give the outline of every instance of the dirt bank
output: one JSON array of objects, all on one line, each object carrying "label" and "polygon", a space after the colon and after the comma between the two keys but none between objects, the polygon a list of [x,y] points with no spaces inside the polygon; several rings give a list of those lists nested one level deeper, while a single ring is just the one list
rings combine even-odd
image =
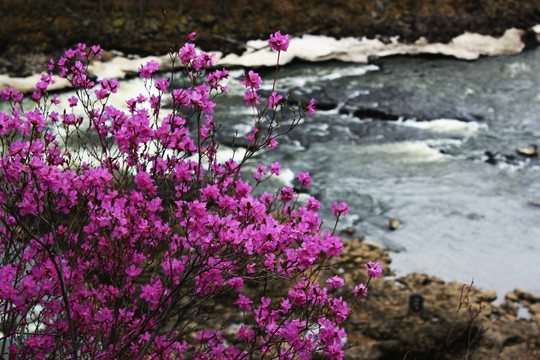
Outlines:
[{"label": "dirt bank", "polygon": [[[421,274],[412,274],[398,278],[391,277],[391,266],[388,254],[377,247],[358,240],[350,240],[337,268],[348,284],[366,281],[363,264],[374,259],[380,260],[386,270],[384,278],[373,281],[368,294],[346,325],[351,347],[346,353],[348,359],[464,359],[516,359],[531,360],[540,358],[540,297],[519,290],[506,294],[500,306],[493,305],[496,295],[494,291],[481,291],[474,287],[454,282],[446,283],[437,278]],[[412,294],[420,294],[423,299],[423,312],[410,311],[409,301]],[[343,290],[343,297],[348,297],[351,288]]]},{"label": "dirt bank", "polygon": [[58,56],[61,50],[82,42],[89,44],[99,43],[105,48],[144,55],[165,53],[170,47],[175,48],[183,42],[187,33],[197,31],[199,35],[198,43],[203,49],[230,52],[242,52],[246,40],[264,38],[276,30],[294,35],[313,34],[326,35],[338,38],[348,36],[385,38],[398,35],[403,40],[412,42],[422,36],[433,42],[445,42],[467,31],[499,36],[512,27],[527,29],[540,22],[540,3],[536,0],[434,0],[421,2],[405,0],[341,0],[239,1],[197,0],[190,1],[162,0],[147,2],[142,0],[90,1],[4,0],[0,5],[0,73],[24,75],[44,68],[44,61],[53,56]]}]

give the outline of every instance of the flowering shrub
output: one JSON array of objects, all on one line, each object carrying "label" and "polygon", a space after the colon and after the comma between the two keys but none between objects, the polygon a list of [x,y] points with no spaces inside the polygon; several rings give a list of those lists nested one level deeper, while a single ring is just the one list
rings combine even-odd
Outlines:
[{"label": "flowering shrub", "polygon": [[[245,73],[246,103],[253,108],[254,122],[245,156],[222,163],[217,161],[216,125],[212,116],[216,96],[228,90],[221,82],[229,77],[226,69],[215,69],[213,55],[198,51],[190,41],[170,57],[182,63],[187,86],[173,89],[173,72],[169,78],[157,78],[159,65],[152,61],[140,68],[140,77],[146,80],[146,93],[127,100],[125,110],[107,104],[121,86],[116,79],[93,80],[87,72],[88,64],[103,53],[99,46],[86,47],[83,43],[49,65],[49,70],[69,80],[77,94],[63,104],[46,90],[54,81],[51,75],[43,75],[30,99],[37,105],[23,107],[23,95],[10,88],[1,91],[0,96],[12,106],[9,112],[0,112],[0,138],[2,151],[0,170],[0,349],[3,359],[229,359],[256,358],[308,359],[317,352],[335,360],[343,357],[345,333],[341,325],[351,313],[342,297],[332,297],[334,289],[345,285],[339,275],[327,280],[318,278],[330,258],[339,256],[344,244],[333,232],[320,230],[319,201],[312,197],[303,207],[298,204],[298,196],[292,188],[280,189],[274,194],[253,195],[253,187],[280,171],[280,164],[258,165],[253,186],[240,176],[242,167],[259,149],[278,147],[277,139],[315,111],[314,101],[291,110],[292,120],[285,121],[284,97],[273,90],[265,103],[257,92],[263,79],[253,71]],[[287,50],[289,39],[277,32],[268,42],[278,52]],[[336,221],[350,210],[345,203],[333,204]],[[380,264],[367,264],[370,278],[381,276]],[[302,187],[312,185],[308,172],[297,175]],[[353,291],[358,300],[368,292],[362,284]],[[225,303],[235,310],[228,314],[215,310]],[[172,104],[172,111],[161,106],[167,100]]]}]

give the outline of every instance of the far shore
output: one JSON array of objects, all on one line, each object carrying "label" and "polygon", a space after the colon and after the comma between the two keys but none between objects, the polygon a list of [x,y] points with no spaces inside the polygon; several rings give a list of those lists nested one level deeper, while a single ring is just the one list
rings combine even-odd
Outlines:
[{"label": "far shore", "polygon": [[[453,57],[457,59],[472,61],[484,56],[510,55],[519,53],[528,48],[523,40],[526,31],[513,28],[507,29],[501,37],[469,33],[461,34],[447,43],[430,43],[423,37],[412,43],[401,42],[398,37],[393,37],[384,42],[379,39],[355,38],[351,37],[339,39],[324,36],[306,35],[302,37],[292,37],[290,48],[280,56],[280,66],[299,60],[311,62],[318,62],[334,60],[357,63],[368,63],[377,58],[401,55],[415,56],[422,55],[436,55]],[[107,50],[102,60],[94,61],[90,68],[91,75],[98,79],[107,78],[123,79],[136,75],[141,66],[152,60],[158,62],[161,70],[165,71],[170,68],[170,55],[140,57],[136,54],[126,54],[113,50]],[[245,51],[240,54],[229,53],[225,54],[219,51],[208,51],[215,54],[216,66],[233,67],[269,67],[275,65],[275,57],[265,40],[252,40],[247,42]],[[35,83],[39,81],[41,71],[28,76],[19,76],[7,74],[0,74],[0,88],[11,88],[24,93],[31,93],[34,89]],[[70,84],[66,80],[55,77],[55,84],[49,86],[49,90],[56,91],[69,88]],[[540,42],[540,24],[528,29],[535,34],[536,41]],[[48,61],[43,58],[44,66]]]}]

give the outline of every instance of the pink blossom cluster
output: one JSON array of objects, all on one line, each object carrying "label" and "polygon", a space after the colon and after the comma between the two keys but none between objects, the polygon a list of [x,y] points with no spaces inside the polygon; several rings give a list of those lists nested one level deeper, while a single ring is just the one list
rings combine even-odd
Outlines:
[{"label": "pink blossom cluster", "polygon": [[[214,97],[227,90],[219,83],[228,77],[227,70],[212,70],[213,56],[199,52],[188,42],[177,53],[191,83],[185,88],[171,88],[171,78],[156,78],[160,66],[152,61],[140,68],[140,77],[155,85],[157,95],[151,92],[126,100],[124,109],[109,106],[107,100],[116,93],[121,84],[115,79],[102,79],[97,85],[88,74],[88,64],[102,53],[100,47],[80,45],[49,65],[49,70],[70,81],[77,95],[63,104],[46,90],[53,81],[50,73],[42,77],[30,99],[38,104],[33,110],[23,106],[23,95],[12,89],[1,90],[0,97],[12,106],[8,112],[0,112],[0,139],[2,150],[0,173],[0,320],[7,353],[0,356],[12,359],[150,359],[176,359],[291,358],[310,359],[314,353],[322,353],[331,359],[342,359],[345,332],[341,326],[350,312],[343,297],[334,297],[331,290],[345,285],[339,276],[319,284],[316,278],[328,258],[338,257],[344,246],[340,238],[320,228],[319,201],[312,197],[305,206],[297,206],[295,190],[287,188],[255,197],[252,186],[241,175],[241,166],[261,148],[275,146],[275,139],[294,128],[302,118],[310,114],[309,106],[298,112],[289,128],[262,111],[256,114],[251,146],[241,161],[217,162],[214,135],[218,128],[213,121]],[[228,294],[245,317],[235,339],[226,341],[218,328],[208,328],[207,306],[224,295]],[[271,283],[279,280],[289,285],[281,298],[270,298],[264,286],[256,296],[249,295],[246,283]],[[255,179],[280,174],[279,163],[258,166]],[[251,92],[258,89],[263,79],[251,70],[242,82]],[[278,32],[271,37],[270,44],[278,51],[286,51],[289,39]],[[380,276],[380,265],[370,263],[366,266],[370,277]],[[308,172],[297,175],[303,186],[311,186],[311,178]],[[350,208],[336,203],[332,210],[344,216]],[[283,96],[272,93],[270,108],[275,108]],[[173,104],[172,112],[163,112],[160,105],[166,100]],[[188,123],[197,123],[196,131],[189,131]],[[260,99],[254,96],[247,104],[255,105]],[[185,116],[185,108],[192,110],[191,116]],[[75,110],[82,106],[84,115]]]},{"label": "pink blossom cluster", "polygon": [[289,39],[289,35],[282,35],[280,31],[278,31],[275,33],[270,35],[270,39],[268,41],[269,45],[276,51],[287,51],[290,42]]}]

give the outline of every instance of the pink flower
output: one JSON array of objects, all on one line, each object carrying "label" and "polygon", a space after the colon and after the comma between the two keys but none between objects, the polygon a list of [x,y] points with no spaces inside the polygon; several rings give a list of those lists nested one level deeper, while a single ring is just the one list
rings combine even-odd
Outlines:
[{"label": "pink flower", "polygon": [[257,167],[257,172],[262,173],[260,174],[265,175],[267,174],[267,170],[266,166],[262,165],[264,164],[259,164]]},{"label": "pink flower", "polygon": [[331,209],[334,214],[334,216],[343,215],[343,216],[347,215],[347,214],[350,209],[350,207],[345,203],[347,202],[342,202],[338,205],[336,201],[335,200],[331,208]]},{"label": "pink flower", "polygon": [[244,80],[241,81],[241,84],[248,88],[259,89],[262,82],[262,80],[258,73],[253,72],[253,70],[249,70],[249,72],[245,73],[244,76]]},{"label": "pink flower", "polygon": [[190,61],[196,58],[197,54],[195,47],[195,45],[190,43],[186,43],[179,51],[178,55],[181,60],[183,65],[187,65]]},{"label": "pink flower", "polygon": [[323,241],[324,250],[329,258],[331,256],[338,257],[340,253],[344,248],[343,243],[340,237],[336,236],[331,236],[330,232],[323,231],[324,236]]},{"label": "pink flower", "polygon": [[102,322],[109,321],[109,322],[113,320],[113,311],[105,307],[102,307],[95,313],[94,318],[97,322]]},{"label": "pink flower", "polygon": [[214,65],[214,60],[215,54],[210,54],[203,52],[194,58],[192,64],[194,69],[198,71],[203,68],[209,67],[213,65]]},{"label": "pink flower", "polygon": [[155,308],[159,302],[161,297],[163,293],[163,286],[160,280],[158,279],[153,281],[151,280],[151,284],[141,286],[141,293],[140,297],[145,300],[152,304],[152,308]]},{"label": "pink flower", "polygon": [[279,175],[280,173],[281,165],[277,162],[275,162],[271,164],[270,168],[270,172],[275,175]]},{"label": "pink flower", "polygon": [[223,68],[222,70],[216,70],[212,72],[207,75],[207,80],[211,88],[221,88],[224,92],[227,88],[224,86],[220,86],[219,83],[221,80],[226,79],[229,77],[228,72],[227,70]]},{"label": "pink flower", "polygon": [[126,274],[130,277],[135,277],[139,276],[142,272],[142,269],[137,267],[136,266],[132,264],[130,267],[125,270]]},{"label": "pink flower", "polygon": [[308,187],[311,186],[311,178],[309,174],[309,172],[300,172],[297,177],[298,177],[299,182],[304,186]]},{"label": "pink flower", "polygon": [[270,35],[270,39],[268,41],[269,45],[276,51],[287,51],[287,50],[289,46],[289,35],[282,35],[280,31],[278,31],[275,33]]},{"label": "pink flower", "polygon": [[306,108],[308,111],[308,113],[310,116],[316,112],[317,110],[314,105],[315,101],[314,98],[312,98]]},{"label": "pink flower", "polygon": [[316,199],[317,198],[311,197],[306,205],[307,209],[312,211],[316,211],[319,210],[320,206],[320,202]]},{"label": "pink flower", "polygon": [[277,146],[278,148],[278,143],[276,142],[275,137],[271,137],[268,143],[269,149],[272,150],[276,148]]},{"label": "pink flower", "polygon": [[[226,90],[218,83],[228,77],[227,70],[199,71],[213,63],[212,55],[200,53],[191,44],[180,48],[178,55],[186,66],[186,86],[170,90],[170,80],[156,76],[160,64],[151,61],[140,69],[146,95],[134,95],[121,110],[96,98],[105,100],[120,87],[117,80],[102,79],[97,86],[88,78],[87,65],[102,49],[81,44],[51,66],[81,90],[64,105],[69,107],[60,114],[52,109],[59,103],[58,96],[42,97],[53,78],[45,74],[37,85],[36,100],[40,97],[40,106],[27,110],[15,105],[0,114],[0,135],[8,139],[4,156],[0,160],[0,203],[14,203],[0,209],[0,249],[6,251],[6,264],[0,267],[0,299],[8,304],[6,316],[24,320],[39,299],[38,331],[9,346],[9,358],[48,358],[64,354],[73,329],[78,333],[72,351],[93,351],[99,358],[122,351],[121,358],[137,358],[145,348],[147,357],[180,357],[185,353],[194,358],[243,358],[251,356],[308,359],[314,355],[331,359],[342,359],[345,330],[339,327],[350,312],[343,298],[344,279],[337,275],[321,283],[309,275],[327,257],[336,257],[344,250],[343,240],[322,228],[318,200],[312,198],[303,206],[294,201],[298,196],[292,188],[285,188],[275,194],[254,187],[240,174],[245,160],[217,160],[218,144],[213,138],[220,126],[213,122],[214,98]],[[192,304],[194,308],[176,312],[178,323],[205,321],[207,314],[202,307],[230,295],[243,318],[234,344],[224,340],[220,332],[208,325],[200,328],[191,344],[181,338],[181,330],[164,327],[169,310]],[[276,147],[280,131],[275,109],[286,108],[286,98],[271,90],[266,107],[254,111],[254,122],[248,136],[257,149]],[[247,283],[262,280],[271,284],[280,279],[288,280],[282,290],[284,297],[265,298],[260,294],[240,294]],[[54,215],[37,240],[23,232],[15,234],[19,217],[26,216],[40,222],[45,211]],[[257,106],[262,79],[256,72],[247,71],[242,82],[248,103]],[[277,163],[257,166],[255,177],[262,180],[281,173],[281,165]],[[51,128],[65,127],[69,138],[97,134],[83,146],[77,140],[72,148]],[[269,45],[279,52],[287,50],[289,38],[277,32],[270,37]],[[67,285],[74,329],[66,319],[61,285],[62,279]],[[313,99],[292,112],[300,120],[315,111]],[[0,98],[12,102],[23,101],[23,95],[7,88],[0,91]],[[82,162],[75,170],[70,164],[80,159],[80,150],[88,150],[100,162]],[[382,276],[380,262],[365,264],[369,278]],[[331,209],[338,219],[350,210],[346,203],[335,202]],[[177,111],[165,112],[159,110],[166,92]],[[312,185],[308,171],[296,175],[303,187]],[[67,249],[52,255],[46,251],[59,240]],[[368,293],[365,284],[354,288],[357,302]],[[60,225],[64,214],[73,215],[74,227]],[[192,113],[197,113],[197,135],[189,122]],[[111,336],[120,321],[123,331],[119,336]],[[119,150],[107,151],[109,143]]]},{"label": "pink flower", "polygon": [[154,181],[151,177],[150,174],[144,171],[141,171],[135,176],[134,181],[139,189],[145,191],[146,191],[151,194],[154,194],[158,187],[154,185]]},{"label": "pink flower", "polygon": [[248,342],[252,340],[254,333],[254,331],[248,327],[244,325],[242,325],[238,331],[238,336],[239,340],[244,340],[248,341]]},{"label": "pink flower", "polygon": [[256,268],[255,270],[256,263],[250,263],[252,264],[247,264],[246,267],[248,274],[252,274],[256,273]]},{"label": "pink flower", "polygon": [[100,59],[103,52],[103,51],[99,45],[94,45],[90,47],[92,48],[91,49],[90,54],[92,56],[96,56]]},{"label": "pink flower", "polygon": [[255,90],[246,90],[245,95],[243,98],[246,102],[246,105],[256,105],[260,104],[259,97],[260,99],[260,95],[257,94]]},{"label": "pink flower", "polygon": [[361,283],[354,288],[353,293],[356,297],[361,296],[365,297],[366,296],[367,296],[368,289]]},{"label": "pink flower", "polygon": [[251,310],[251,304],[254,302],[247,297],[242,294],[239,294],[238,300],[234,302],[237,304],[240,309],[245,310]]},{"label": "pink flower", "polygon": [[347,319],[347,315],[349,311],[349,307],[348,309],[347,304],[341,297],[338,298],[335,298],[328,302],[331,302],[330,309],[334,312],[336,320],[337,323],[341,323]]},{"label": "pink flower", "polygon": [[369,262],[369,263],[365,265],[369,277],[381,277],[382,273],[382,267],[380,263],[379,262],[373,263],[374,262]]},{"label": "pink flower", "polygon": [[144,66],[143,66],[139,69],[140,75],[141,78],[150,79],[153,73],[157,72],[159,69],[159,65],[156,61],[152,60],[151,60]]},{"label": "pink flower", "polygon": [[196,341],[201,342],[205,342],[211,340],[215,342],[220,342],[221,340],[221,334],[219,331],[215,333],[210,330],[202,330],[196,334]]},{"label": "pink flower", "polygon": [[294,190],[291,188],[283,188],[280,192],[280,196],[283,202],[288,202],[293,200],[294,198]]},{"label": "pink flower", "polygon": [[251,133],[247,135],[247,139],[251,142],[253,143],[257,138],[257,134],[259,130],[255,127],[252,127],[252,131]]},{"label": "pink flower", "polygon": [[283,97],[276,92],[272,92],[272,93],[268,99],[270,107],[275,108],[278,106],[279,102]]},{"label": "pink flower", "polygon": [[156,84],[154,86],[159,90],[163,92],[165,92],[169,86],[169,82],[164,78],[160,78],[156,80]]},{"label": "pink flower", "polygon": [[105,99],[108,95],[107,91],[103,89],[95,89],[94,92],[96,96],[97,99],[100,100]]},{"label": "pink flower", "polygon": [[227,283],[233,289],[237,290],[241,290],[242,289],[244,285],[243,278],[241,277],[235,277],[228,280]]},{"label": "pink flower", "polygon": [[102,79],[100,82],[101,87],[108,92],[115,93],[117,93],[117,91],[120,85],[117,79],[112,79],[110,80],[106,79]]},{"label": "pink flower", "polygon": [[78,101],[77,97],[73,96],[68,99],[69,105],[71,107],[75,107],[77,105]]},{"label": "pink flower", "polygon": [[281,306],[282,310],[281,310],[283,314],[287,314],[288,312],[292,307],[292,306],[289,301],[289,299],[282,299]]},{"label": "pink flower", "polygon": [[325,282],[328,283],[330,287],[335,288],[340,288],[344,286],[344,280],[340,277],[337,275],[330,279],[325,280],[327,281]]},{"label": "pink flower", "polygon": [[256,179],[259,180],[263,177],[262,176],[267,174],[267,169],[265,165],[259,164],[257,167],[257,172],[252,176]]}]

